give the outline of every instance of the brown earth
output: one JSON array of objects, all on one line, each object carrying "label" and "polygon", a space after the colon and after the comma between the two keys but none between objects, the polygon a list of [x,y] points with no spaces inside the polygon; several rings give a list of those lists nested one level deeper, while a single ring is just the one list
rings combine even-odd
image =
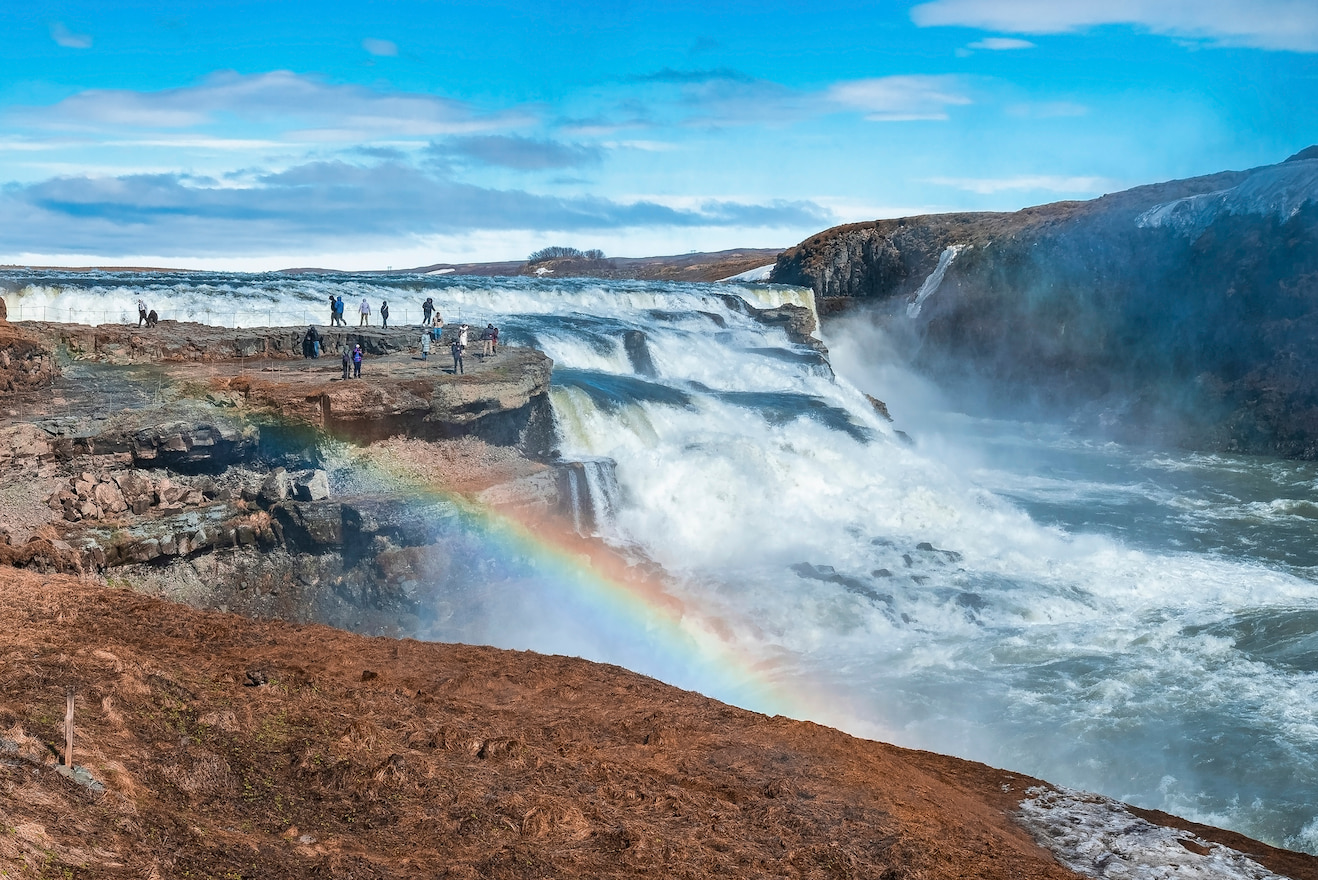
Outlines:
[{"label": "brown earth", "polygon": [[[4,570],[0,605],[0,877],[516,878],[551,877],[1062,878],[1071,876],[1009,816],[1033,779],[967,762],[856,739],[819,725],[742,711],[624,670],[576,659],[467,646],[360,637],[341,631],[190,610],[132,592],[61,577]],[[97,792],[56,772],[68,686],[76,688],[74,761],[105,788]],[[1294,877],[1317,877],[1313,857],[1285,854],[1233,835],[1236,846]]]},{"label": "brown earth", "polygon": [[[953,785],[903,751],[810,724],[741,711],[632,673],[575,659],[466,646],[364,638],[321,627],[260,622],[173,606],[132,592],[6,571],[0,599],[0,734],[11,746],[0,762],[0,862],[33,877],[710,877],[714,876],[1059,878],[1070,876],[1005,815],[1001,785],[1019,791],[1033,780],[969,764]],[[54,772],[67,685],[77,687],[75,762],[107,788],[94,793]]]}]

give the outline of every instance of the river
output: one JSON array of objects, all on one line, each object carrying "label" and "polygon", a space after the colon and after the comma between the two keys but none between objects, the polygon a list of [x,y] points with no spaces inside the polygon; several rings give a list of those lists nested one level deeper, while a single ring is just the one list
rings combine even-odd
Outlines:
[{"label": "river", "polygon": [[[686,608],[690,638],[732,642],[757,683],[800,698],[794,712],[868,736],[982,761],[1241,832],[1286,847],[1318,853],[1318,549],[1318,467],[1307,463],[1129,447],[1079,436],[1064,426],[956,413],[934,386],[890,362],[880,333],[860,320],[826,327],[827,358],[751,318],[728,294],[760,307],[811,303],[809,291],[779,287],[409,276],[136,275],[6,271],[0,278],[12,319],[135,321],[139,295],[164,317],[234,324],[325,322],[327,296],[390,302],[394,324],[416,323],[422,299],[433,296],[446,320],[498,324],[504,342],[538,346],[556,361],[552,400],[564,458],[617,463],[589,472],[599,536],[624,552],[658,561]],[[644,639],[556,619],[552,602],[492,606],[480,629],[445,636],[612,661],[756,710],[786,710],[716,676],[644,648]],[[896,422],[887,423],[863,394],[886,400]]]}]

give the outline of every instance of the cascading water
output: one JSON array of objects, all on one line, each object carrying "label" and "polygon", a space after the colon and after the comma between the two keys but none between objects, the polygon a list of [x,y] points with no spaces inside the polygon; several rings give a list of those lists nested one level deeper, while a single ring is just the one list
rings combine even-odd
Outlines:
[{"label": "cascading water", "polygon": [[[756,672],[782,686],[831,696],[816,719],[891,741],[965,756],[1238,830],[1278,844],[1318,852],[1318,720],[1318,554],[1311,542],[1318,469],[1309,464],[1143,451],[1079,440],[1055,429],[936,413],[910,378],[872,362],[877,340],[860,334],[834,337],[833,367],[725,302],[735,292],[758,306],[811,303],[809,292],[787,288],[505,279],[231,276],[77,276],[52,273],[1,277],[11,310],[48,308],[51,320],[119,309],[129,321],[142,292],[162,311],[302,311],[319,322],[328,294],[390,300],[396,323],[419,320],[419,302],[433,295],[447,320],[494,321],[508,343],[537,345],[556,361],[552,399],[565,458],[581,461],[581,529],[663,564],[697,631],[706,624],[758,661]],[[703,687],[703,679],[576,621],[562,621],[554,642],[529,623],[555,614],[548,602],[520,612],[510,604],[489,609],[492,622],[470,635],[508,647],[562,650],[565,631],[576,654],[627,665],[687,687]],[[916,445],[905,444],[848,378],[887,402]]]}]

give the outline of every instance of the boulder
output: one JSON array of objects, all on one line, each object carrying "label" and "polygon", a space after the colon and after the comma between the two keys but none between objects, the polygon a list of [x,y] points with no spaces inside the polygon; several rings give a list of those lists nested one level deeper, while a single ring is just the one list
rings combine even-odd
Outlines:
[{"label": "boulder", "polygon": [[298,473],[294,479],[294,497],[300,501],[318,501],[327,499],[330,495],[328,476],[324,470],[317,469]]},{"label": "boulder", "polygon": [[260,499],[267,505],[274,505],[287,499],[290,495],[291,482],[288,473],[284,468],[280,467],[271,472],[263,482],[260,492]]}]

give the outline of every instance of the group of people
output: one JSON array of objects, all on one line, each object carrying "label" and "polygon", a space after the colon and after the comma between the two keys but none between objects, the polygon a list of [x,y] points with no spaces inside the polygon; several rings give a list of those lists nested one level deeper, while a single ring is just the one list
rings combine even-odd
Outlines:
[{"label": "group of people", "polygon": [[139,329],[144,325],[149,328],[156,326],[159,320],[157,313],[154,309],[148,310],[147,304],[143,298],[139,298],[137,302],[137,307],[139,314]]},{"label": "group of people", "polygon": [[[331,326],[348,326],[345,317],[345,305],[342,295],[337,296],[329,295],[329,302],[331,313]],[[361,300],[358,310],[360,317],[359,326],[370,326],[370,318],[372,311],[369,301],[365,297]],[[379,311],[383,327],[387,328],[389,315],[388,301],[382,301]]]},{"label": "group of people", "polygon": [[[422,305],[424,329],[420,338],[421,360],[428,360],[432,344],[439,340],[443,320],[432,298],[428,297]],[[459,375],[465,372],[464,356],[469,344],[470,326],[462,322],[450,345],[450,352],[453,359],[453,371]],[[345,345],[342,349],[343,379],[360,378],[363,353],[360,343],[350,350]],[[304,358],[319,358],[322,348],[321,335],[315,326],[311,324],[304,335],[302,345]],[[487,323],[480,336],[483,346],[481,358],[497,355],[499,329],[492,323]],[[343,318],[344,304],[342,296],[330,295],[331,326],[348,326]],[[369,326],[371,307],[364,297],[359,306],[360,326]],[[380,314],[383,326],[387,328],[388,305],[386,301],[381,303]]]},{"label": "group of people", "polygon": [[[461,375],[465,372],[464,355],[469,343],[470,326],[462,322],[450,345],[450,352],[453,359],[453,371]],[[497,354],[498,329],[490,322],[482,332],[483,349],[481,358]],[[432,343],[439,339],[438,324],[427,330],[423,330],[420,340],[422,359],[427,361]]]}]

